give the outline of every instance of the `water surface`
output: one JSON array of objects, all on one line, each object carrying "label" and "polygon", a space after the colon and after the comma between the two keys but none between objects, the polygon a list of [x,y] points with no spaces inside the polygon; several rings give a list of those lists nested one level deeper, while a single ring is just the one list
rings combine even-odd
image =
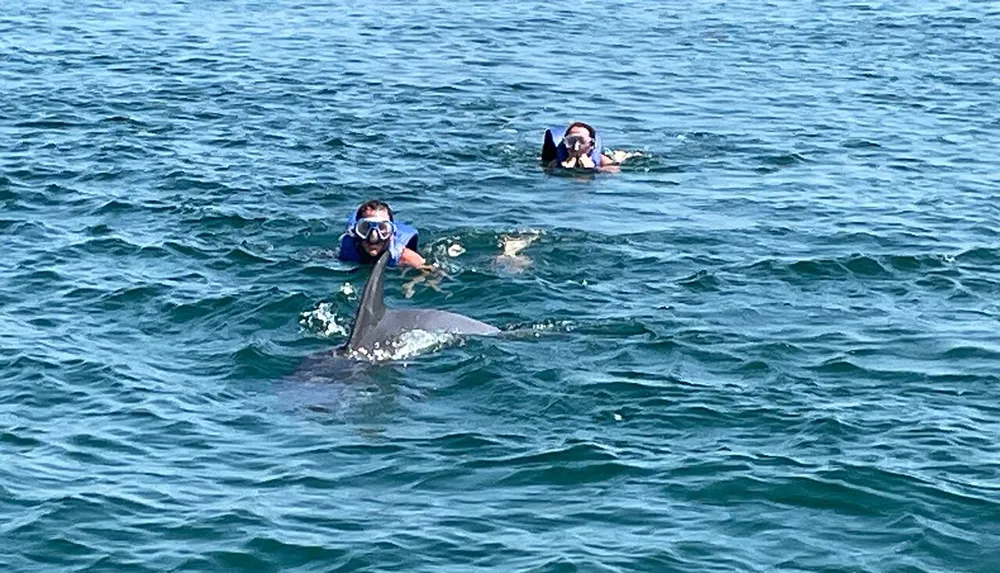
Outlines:
[{"label": "water surface", "polygon": [[[506,2],[350,4],[290,1],[100,3],[37,0],[0,9],[0,439],[0,564],[7,571],[659,571],[990,572],[1000,570],[1000,383],[998,193],[1000,12],[989,2],[732,2],[551,4]],[[382,198],[420,229],[424,253],[450,270],[441,293],[420,284],[409,299],[400,288],[413,274],[389,279],[390,305],[447,309],[514,331],[500,338],[430,341],[408,358],[319,384],[301,376],[303,360],[342,344],[365,274],[335,261],[335,247],[349,210],[368,198]],[[576,119],[591,121],[611,148],[643,152],[617,176],[547,177],[534,164],[543,127]],[[498,242],[507,234],[536,235],[522,266],[497,264]]]}]

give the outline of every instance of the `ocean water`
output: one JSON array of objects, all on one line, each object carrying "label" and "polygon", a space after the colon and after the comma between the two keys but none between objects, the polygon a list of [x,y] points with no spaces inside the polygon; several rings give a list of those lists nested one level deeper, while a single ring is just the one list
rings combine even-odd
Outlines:
[{"label": "ocean water", "polygon": [[[748,2],[449,2],[189,1],[117,2],[30,0],[0,3],[0,567],[4,571],[390,571],[951,573],[1000,571],[1000,110],[1000,9],[995,2]],[[412,336],[392,361],[324,370],[322,354],[343,343],[367,273],[336,261],[336,244],[349,211],[368,198],[382,198],[421,230],[422,251],[449,272],[438,286],[395,271],[386,288],[390,307],[449,309],[504,329],[496,338]],[[543,127],[579,119],[595,124],[610,148],[641,153],[617,175],[547,176],[535,163]],[[506,236],[529,243],[516,258],[500,257]]]}]

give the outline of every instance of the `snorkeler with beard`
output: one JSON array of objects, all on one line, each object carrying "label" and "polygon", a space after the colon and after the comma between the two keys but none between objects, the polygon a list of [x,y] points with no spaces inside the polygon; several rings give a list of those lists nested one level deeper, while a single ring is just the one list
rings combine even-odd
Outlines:
[{"label": "snorkeler with beard", "polygon": [[349,218],[346,232],[341,238],[338,258],[343,261],[364,264],[374,264],[384,252],[388,252],[387,266],[418,269],[418,275],[401,286],[406,299],[412,297],[418,284],[450,296],[448,292],[441,289],[440,284],[447,275],[444,269],[436,264],[428,264],[418,250],[418,229],[404,223],[395,221],[392,210],[386,202],[375,200],[369,200],[361,205]]},{"label": "snorkeler with beard", "polygon": [[386,202],[375,200],[371,200],[362,204],[348,220],[347,231],[341,238],[338,256],[340,260],[365,264],[374,264],[383,252],[388,251],[389,255],[388,266],[425,268],[425,260],[418,252],[418,231],[414,227],[394,220],[393,212]]}]

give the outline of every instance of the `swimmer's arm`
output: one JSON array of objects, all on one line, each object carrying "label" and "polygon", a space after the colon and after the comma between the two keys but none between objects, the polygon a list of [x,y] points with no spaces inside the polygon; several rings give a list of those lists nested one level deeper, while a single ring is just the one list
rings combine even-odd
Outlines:
[{"label": "swimmer's arm", "polygon": [[407,247],[404,248],[399,260],[398,265],[419,268],[425,267],[426,263],[425,259],[419,253]]},{"label": "swimmer's arm", "polygon": [[401,266],[410,266],[416,268],[419,274],[415,277],[402,285],[402,290],[404,294],[405,298],[411,298],[415,292],[416,285],[423,283],[427,287],[432,289],[447,296],[451,296],[450,292],[441,289],[440,284],[443,279],[449,277],[444,269],[436,263],[430,264],[426,264],[423,257],[410,250],[424,264],[418,265],[407,263],[403,265],[404,257],[400,258]]},{"label": "swimmer's arm", "polygon": [[600,167],[601,171],[606,172],[620,172],[620,163],[616,161],[610,157],[602,154],[601,157]]}]

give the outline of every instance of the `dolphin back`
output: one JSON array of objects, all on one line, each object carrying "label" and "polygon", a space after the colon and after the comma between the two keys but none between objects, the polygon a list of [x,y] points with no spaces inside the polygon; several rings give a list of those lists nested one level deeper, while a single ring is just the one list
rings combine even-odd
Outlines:
[{"label": "dolphin back", "polygon": [[397,338],[405,332],[417,330],[428,332],[440,332],[454,334],[491,335],[501,332],[496,327],[462,315],[445,311],[429,309],[387,309],[384,304],[384,274],[389,254],[384,253],[374,265],[361,297],[351,333],[345,348],[348,352],[363,349],[371,349],[377,344],[381,344]]},{"label": "dolphin back", "polygon": [[500,332],[498,328],[480,321],[465,316],[450,312],[430,309],[394,309],[386,311],[378,329],[385,338],[389,338],[407,331],[418,330],[430,332],[445,332],[455,334],[492,335]]}]

